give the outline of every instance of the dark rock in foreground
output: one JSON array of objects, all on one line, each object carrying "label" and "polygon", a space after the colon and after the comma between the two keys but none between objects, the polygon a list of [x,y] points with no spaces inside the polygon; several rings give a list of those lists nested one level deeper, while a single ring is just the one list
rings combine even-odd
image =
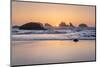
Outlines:
[{"label": "dark rock in foreground", "polygon": [[73,39],[74,42],[78,42],[80,40],[76,39]]}]

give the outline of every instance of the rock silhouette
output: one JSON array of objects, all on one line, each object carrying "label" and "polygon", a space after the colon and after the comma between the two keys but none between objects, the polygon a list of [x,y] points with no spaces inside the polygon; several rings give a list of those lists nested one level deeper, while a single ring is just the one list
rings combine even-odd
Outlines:
[{"label": "rock silhouette", "polygon": [[75,27],[70,21],[69,26],[71,27]]},{"label": "rock silhouette", "polygon": [[41,23],[37,22],[28,22],[30,23],[23,24],[23,25],[19,27],[19,29],[28,30],[45,30],[45,29]]},{"label": "rock silhouette", "polygon": [[53,26],[47,23],[46,22],[44,26],[52,27]]},{"label": "rock silhouette", "polygon": [[59,25],[59,27],[66,27],[67,26],[65,22],[61,22]]},{"label": "rock silhouette", "polygon": [[81,28],[85,27],[89,27],[85,24],[79,24],[78,28],[79,27],[83,27]]}]

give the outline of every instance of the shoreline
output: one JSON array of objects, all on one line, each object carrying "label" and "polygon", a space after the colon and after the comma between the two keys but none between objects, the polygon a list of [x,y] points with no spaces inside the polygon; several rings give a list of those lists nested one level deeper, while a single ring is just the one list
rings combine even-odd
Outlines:
[{"label": "shoreline", "polygon": [[[67,40],[69,41],[70,40],[74,40],[72,39],[22,39],[18,40],[20,39],[16,40],[12,39],[11,41],[46,41],[51,40],[49,41],[57,40],[61,40],[59,41],[65,40],[63,41]],[[95,39],[78,39],[81,40],[97,40]]]}]

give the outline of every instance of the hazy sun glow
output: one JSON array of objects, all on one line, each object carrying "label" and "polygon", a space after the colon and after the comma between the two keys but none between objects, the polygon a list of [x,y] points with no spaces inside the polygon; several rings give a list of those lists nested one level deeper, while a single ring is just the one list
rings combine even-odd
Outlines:
[{"label": "hazy sun glow", "polygon": [[75,25],[77,26],[77,25],[81,23],[85,23],[89,25],[90,26],[95,26],[95,6],[86,6],[70,5],[54,4],[40,3],[24,2],[12,2],[12,24],[15,25],[21,25],[32,21],[35,22],[40,22],[44,24],[44,23],[48,23],[54,26],[60,25],[58,24],[62,22],[63,21],[67,23],[65,24],[69,24],[69,22],[71,22]]}]

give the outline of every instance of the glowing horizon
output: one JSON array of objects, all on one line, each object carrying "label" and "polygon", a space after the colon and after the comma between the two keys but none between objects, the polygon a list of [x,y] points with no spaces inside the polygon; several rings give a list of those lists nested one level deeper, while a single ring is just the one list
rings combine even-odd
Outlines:
[{"label": "glowing horizon", "polygon": [[12,1],[12,25],[20,25],[30,22],[39,22],[43,24],[48,23],[52,25],[52,26],[56,26],[62,22],[62,21],[65,22],[67,23],[65,24],[69,24],[70,21],[73,25],[75,25],[76,26],[82,23],[84,23],[88,25],[89,26],[95,26],[95,6],[85,6],[69,5],[54,4],[42,3],[37,3],[31,2],[33,3],[29,2],[18,2],[14,1],[13,3]]}]

